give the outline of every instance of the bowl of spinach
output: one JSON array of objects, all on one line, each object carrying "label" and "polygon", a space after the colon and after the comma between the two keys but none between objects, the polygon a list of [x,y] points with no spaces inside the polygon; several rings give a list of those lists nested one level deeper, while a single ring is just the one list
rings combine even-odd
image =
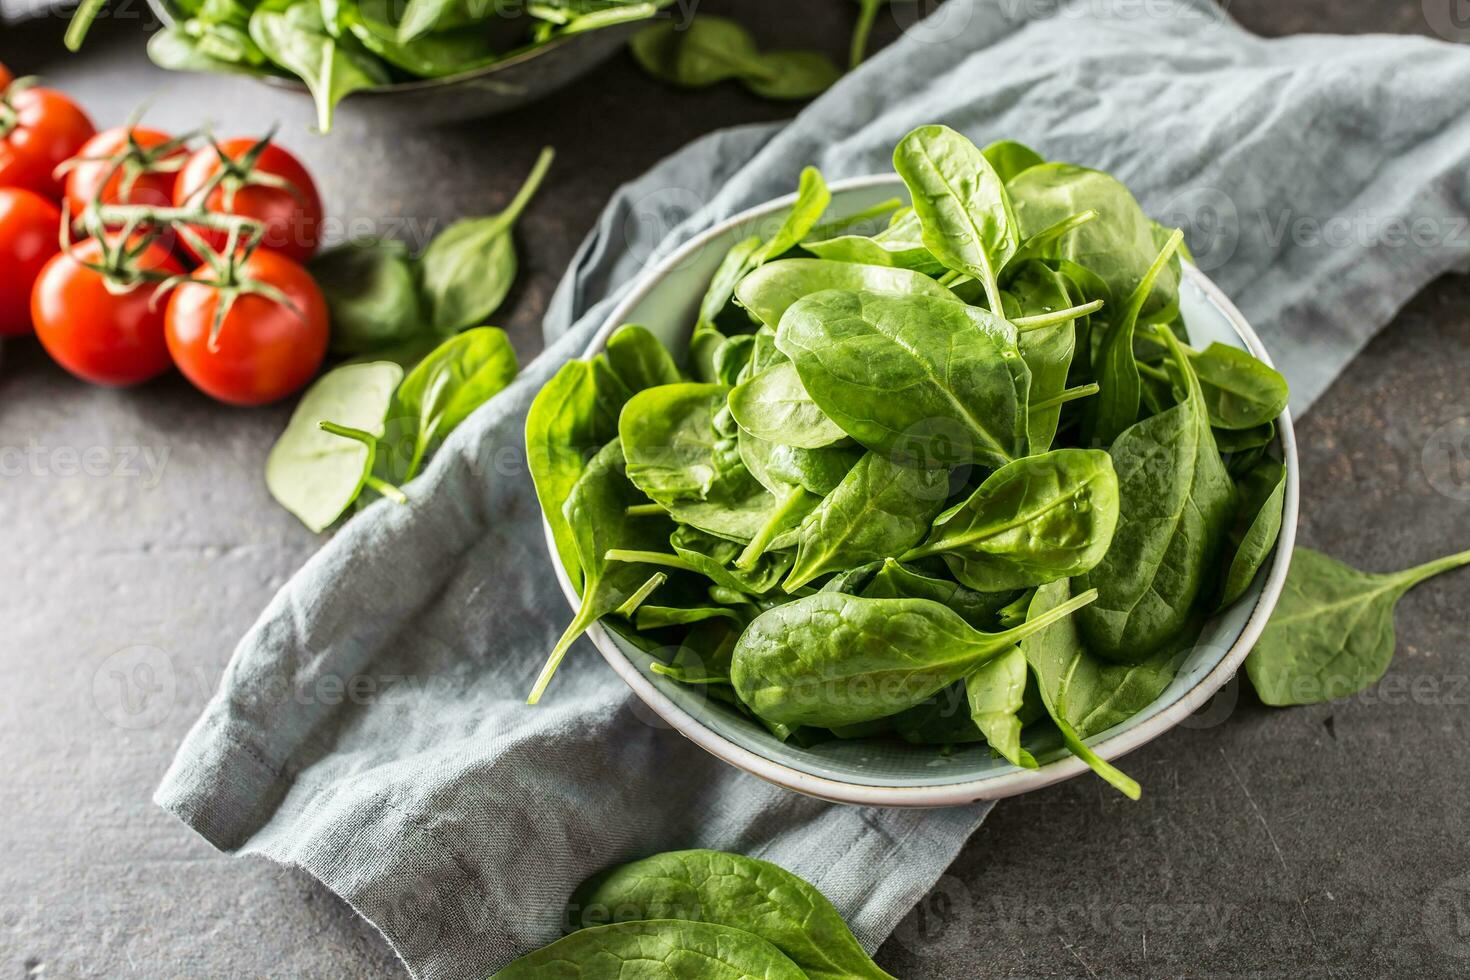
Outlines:
[{"label": "bowl of spinach", "polygon": [[[346,0],[329,3],[301,0],[260,3],[247,0],[147,0],[164,27],[149,39],[148,52],[155,65],[172,70],[246,75],[308,95],[315,102],[318,129],[329,132],[338,104],[379,123],[421,126],[477,118],[518,108],[570,83],[612,55],[669,0],[553,0],[529,4],[516,0]],[[79,19],[78,35],[85,30],[86,19]]]},{"label": "bowl of spinach", "polygon": [[1091,770],[1134,799],[1140,786],[1109,762],[1171,729],[1208,701],[1234,675],[1264,628],[1284,583],[1297,519],[1296,453],[1285,383],[1241,313],[1186,256],[1181,235],[1151,221],[1124,185],[1099,171],[1048,161],[1015,142],[979,149],[950,129],[929,125],[909,134],[894,151],[897,174],[827,183],[809,167],[796,193],[732,217],[667,256],[612,312],[581,360],[570,362],[544,388],[528,413],[527,450],[557,575],[575,613],[530,693],[538,702],[575,639],[585,634],[641,700],[681,733],[728,763],[799,792],[846,803],[899,806],[954,805],[1029,791]]}]

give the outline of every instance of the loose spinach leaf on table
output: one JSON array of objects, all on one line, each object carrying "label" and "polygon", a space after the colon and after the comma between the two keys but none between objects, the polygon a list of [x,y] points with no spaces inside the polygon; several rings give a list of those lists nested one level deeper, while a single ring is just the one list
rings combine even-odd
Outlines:
[{"label": "loose spinach leaf on table", "polygon": [[526,180],[505,210],[497,214],[455,222],[433,239],[420,258],[423,287],[433,329],[447,334],[482,323],[501,305],[515,278],[517,261],[512,232],[515,223],[540,185],[553,159],[554,152],[548,147],[542,151]]},{"label": "loose spinach leaf on table", "polygon": [[610,561],[605,556],[612,550],[654,550],[666,539],[672,528],[666,518],[654,516],[628,517],[627,509],[643,502],[645,498],[628,480],[622,446],[616,439],[599,451],[573,486],[562,510],[570,530],[582,575],[579,609],[549,656],[528,697],[528,704],[537,703],[572,643],[602,617],[620,608],[659,569],[641,563]]},{"label": "loose spinach leaf on table", "polygon": [[834,490],[803,520],[797,539],[797,554],[793,569],[782,586],[791,593],[821,575],[850,568],[902,553],[923,538],[948,493],[948,472],[942,469],[921,469],[895,463],[870,451],[850,470]]},{"label": "loose spinach leaf on table", "polygon": [[860,723],[891,715],[918,704],[1026,638],[1093,601],[1096,594],[1089,591],[1001,633],[978,632],[947,607],[925,599],[867,599],[835,592],[821,592],[766,611],[749,626],[735,648],[732,678],[737,694],[757,715],[772,722],[829,728]]},{"label": "loose spinach leaf on table", "polygon": [[308,267],[328,303],[331,315],[330,349],[336,353],[361,354],[394,346],[428,332],[426,318],[420,299],[413,258],[405,244],[395,240],[358,240],[323,252],[311,260]]},{"label": "loose spinach leaf on table", "polygon": [[[489,980],[547,980],[554,977],[581,980],[625,980],[633,976],[662,976],[708,980],[803,980],[807,974],[774,946],[745,930],[704,922],[680,920],[651,920],[613,924],[580,930],[519,959],[493,975]],[[660,964],[659,973],[650,973],[655,963]]]},{"label": "loose spinach leaf on table", "polygon": [[1166,330],[1161,332],[1172,349],[1171,362],[1187,395],[1178,405],[1125,429],[1109,450],[1119,481],[1120,513],[1112,544],[1100,564],[1077,580],[1080,587],[1098,589],[1099,600],[1079,615],[1078,624],[1090,650],[1115,661],[1139,662],[1161,648],[1188,625],[1198,600],[1210,583],[1234,507],[1234,490],[1214,441],[1198,382],[1178,341]]},{"label": "loose spinach leaf on table", "polygon": [[1230,556],[1219,605],[1223,608],[1234,603],[1244,594],[1275,545],[1282,525],[1286,472],[1284,464],[1274,459],[1264,459],[1237,481],[1237,507],[1230,533]]},{"label": "loose spinach leaf on table", "polygon": [[[378,438],[382,437],[396,387],[403,376],[403,369],[393,362],[373,362],[340,366],[319,378],[303,395],[286,428],[272,448],[266,464],[266,484],[273,497],[314,532],[324,531],[352,505],[372,476]],[[322,421],[362,435],[363,439],[322,430]]]},{"label": "loose spinach leaf on table", "polygon": [[1345,697],[1369,687],[1383,676],[1393,656],[1395,646],[1394,613],[1397,602],[1408,590],[1434,576],[1470,564],[1470,550],[1451,555],[1403,571],[1383,574],[1364,573],[1312,549],[1297,548],[1279,602],[1259,641],[1246,660],[1246,672],[1263,702],[1278,706],[1315,703]]},{"label": "loose spinach leaf on table", "polygon": [[982,282],[991,311],[1002,311],[998,279],[1000,271],[1019,246],[1018,226],[1004,182],[980,150],[958,132],[944,126],[924,126],[913,131],[898,144],[893,157],[894,167],[910,190],[913,206],[922,223],[924,244],[949,268]]},{"label": "loose spinach leaf on table", "polygon": [[825,414],[848,434],[871,450],[929,467],[970,463],[1001,466],[1025,454],[1029,371],[1018,350],[1015,328],[1003,319],[979,309],[923,295],[902,296],[864,291],[846,292],[831,290],[804,296],[781,317],[776,345],[793,362],[808,393]]},{"label": "loose spinach leaf on table", "polygon": [[740,855],[704,850],[673,851],[615,867],[594,876],[576,890],[568,903],[568,920],[582,929],[608,921],[674,919],[710,923],[748,931],[781,951],[812,980],[892,980],[863,950],[831,903],[812,885],[776,865]]},{"label": "loose spinach leaf on table", "polygon": [[1017,460],[992,473],[970,497],[938,516],[926,541],[903,556],[907,560],[942,555],[956,578],[971,589],[990,592],[1029,587],[1085,573],[1099,564],[1111,545],[1119,513],[1119,485],[1109,454],[1099,450],[1062,449]]}]

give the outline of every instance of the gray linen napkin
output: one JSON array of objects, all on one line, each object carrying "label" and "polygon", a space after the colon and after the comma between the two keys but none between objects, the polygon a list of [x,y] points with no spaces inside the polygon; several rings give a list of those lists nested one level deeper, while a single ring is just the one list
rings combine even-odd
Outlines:
[{"label": "gray linen napkin", "polygon": [[1295,409],[1301,412],[1396,309],[1436,275],[1466,266],[1470,122],[1452,93],[1470,91],[1470,51],[1418,38],[1254,38],[1227,22],[1207,0],[1165,3],[953,0],[786,125],[717,132],[680,152],[616,194],[558,290],[545,324],[549,348],[512,387],[469,419],[411,489],[412,506],[379,505],[353,519],[282,589],[238,648],[215,697],[186,740],[155,799],[218,847],[303,867],[377,925],[417,978],[476,978],[558,935],[562,903],[576,882],[605,864],[671,848],[710,846],[769,858],[808,878],[832,898],[866,946],[873,949],[939,876],[987,811],[983,806],[924,812],[842,808],[795,796],[728,768],[665,729],[636,703],[586,642],[569,657],[540,708],[520,702],[569,612],[553,578],[522,453],[523,414],[538,388],[565,359],[578,355],[609,306],[650,263],[716,220],[792,188],[803,164],[817,163],[830,178],[886,171],[892,145],[913,125],[945,121],[980,142],[1004,136],[1028,141],[1050,157],[1104,167],[1124,178],[1159,219],[1186,227],[1200,263],[1250,316],[1293,384]]}]

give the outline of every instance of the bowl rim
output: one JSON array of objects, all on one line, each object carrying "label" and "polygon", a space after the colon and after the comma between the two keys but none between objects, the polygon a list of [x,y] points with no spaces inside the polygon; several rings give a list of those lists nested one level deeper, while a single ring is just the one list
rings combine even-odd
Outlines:
[{"label": "bowl rim", "polygon": [[[457,84],[488,78],[572,43],[585,36],[594,36],[605,31],[619,31],[626,34],[629,26],[646,26],[653,18],[631,21],[576,34],[560,35],[542,43],[513,50],[504,57],[488,65],[451,75],[432,78],[421,78],[369,87],[350,93],[346,98],[384,97],[449,87]],[[175,0],[145,0],[164,29],[175,28],[181,19]],[[306,85],[294,77],[270,74],[253,74],[248,77],[274,88],[301,93],[309,92]]]},{"label": "bowl rim", "polygon": [[[642,702],[680,734],[728,764],[792,791],[838,803],[890,807],[943,807],[1004,798],[1050,786],[1090,771],[1086,763],[1071,754],[1038,767],[937,786],[872,785],[817,776],[772,760],[739,745],[705,725],[653,685],[622,652],[599,621],[586,633],[610,666]],[[1209,701],[1237,672],[1261,635],[1282,592],[1296,536],[1299,512],[1299,483],[1297,446],[1288,408],[1276,420],[1286,473],[1282,526],[1264,587],[1251,616],[1221,660],[1176,702],[1140,724],[1089,745],[1103,759],[1112,761],[1137,749],[1175,727]],[[757,221],[793,204],[797,195],[793,192],[734,214],[694,237],[646,271],[628,295],[611,310],[582,353],[583,359],[597,355],[630,312],[671,272],[730,229]],[[1223,314],[1254,356],[1271,366],[1275,366],[1260,339],[1231,300],[1199,269],[1187,262],[1183,264],[1184,273]],[[574,610],[580,600],[559,559],[551,529],[542,514],[544,536],[557,580]],[[898,176],[885,174],[836,180],[828,186],[834,194],[902,183]]]}]

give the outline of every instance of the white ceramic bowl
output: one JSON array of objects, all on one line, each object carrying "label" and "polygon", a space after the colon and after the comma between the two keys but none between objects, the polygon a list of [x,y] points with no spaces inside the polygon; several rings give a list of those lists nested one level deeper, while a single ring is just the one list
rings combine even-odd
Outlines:
[{"label": "white ceramic bowl", "polygon": [[[651,656],[599,624],[587,634],[614,670],[653,711],[683,735],[731,765],[798,792],[842,803],[907,807],[947,806],[1005,797],[1041,788],[1088,771],[1084,762],[1070,756],[1057,757],[1031,771],[994,756],[986,744],[957,747],[946,755],[933,746],[913,746],[894,740],[835,740],[807,748],[781,742],[730,706],[709,699],[698,687],[679,684],[650,670]],[[1172,683],[1148,709],[1087,741],[1102,758],[1115,760],[1176,726],[1206,703],[1235,674],[1262,631],[1282,589],[1295,536],[1298,513],[1298,463],[1292,422],[1285,412],[1278,418],[1279,448],[1287,470],[1283,523],[1276,551],[1242,599],[1210,621]],[[636,289],[611,313],[583,355],[595,356],[618,326],[632,321],[646,326],[677,352],[684,350],[705,285],[729,246],[771,224],[795,199],[792,194],[739,214],[698,236],[647,273]],[[1200,344],[1215,341],[1241,347],[1270,364],[1269,354],[1236,308],[1204,274],[1186,263],[1180,301],[1193,339]],[[851,214],[893,197],[907,197],[896,176],[849,179],[833,183],[829,219]],[[548,526],[547,541],[562,589],[575,610],[579,598],[556,558]]]}]

